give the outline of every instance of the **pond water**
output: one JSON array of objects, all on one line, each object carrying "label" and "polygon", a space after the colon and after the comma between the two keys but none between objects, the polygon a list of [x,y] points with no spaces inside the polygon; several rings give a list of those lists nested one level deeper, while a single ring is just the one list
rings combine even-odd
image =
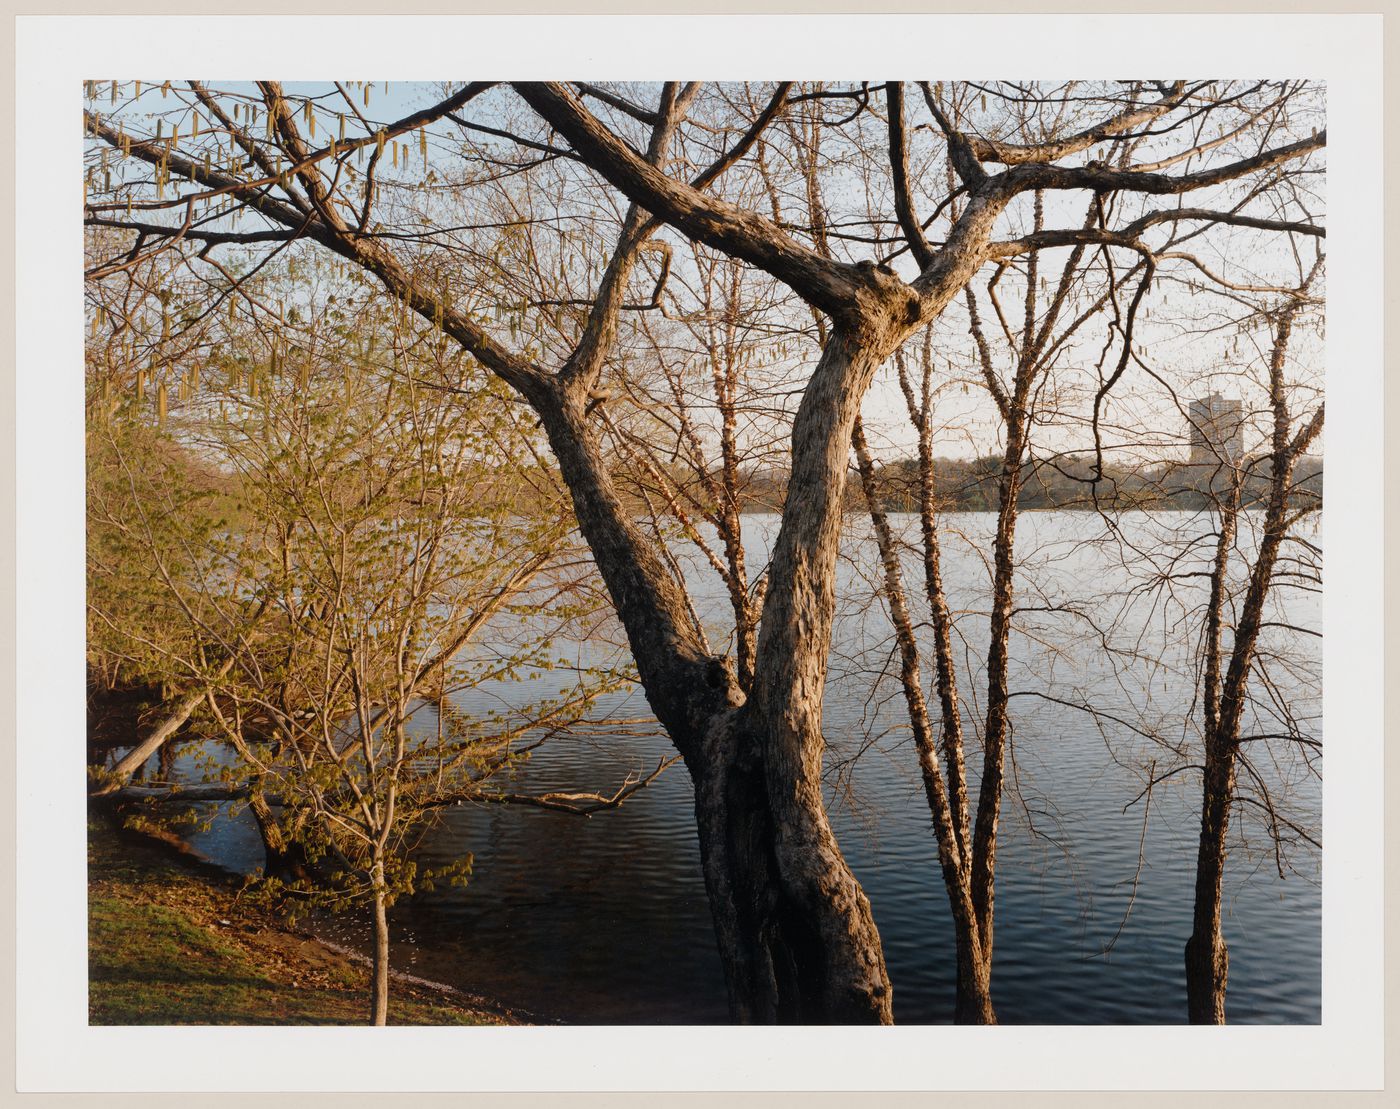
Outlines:
[{"label": "pond water", "polygon": [[[1200,779],[1188,770],[1164,779],[1142,798],[1146,779],[1198,760],[1196,737],[1180,723],[1190,712],[1194,679],[1185,635],[1204,586],[1189,576],[1172,579],[1175,601],[1139,587],[1152,575],[1146,552],[1211,528],[1209,517],[1171,514],[1130,518],[1114,543],[1100,543],[1102,524],[1089,513],[1047,512],[1024,515],[1018,543],[1027,560],[1017,599],[1025,607],[1012,645],[1013,755],[997,873],[993,1000],[1003,1023],[1176,1023],[1186,1019],[1182,949],[1190,930]],[[421,843],[420,862],[436,866],[470,852],[476,860],[470,885],[415,895],[393,910],[395,966],[490,997],[545,1019],[576,1023],[707,1023],[727,1020],[726,997],[701,875],[688,779],[679,763],[620,808],[587,819],[528,808],[463,806],[448,810]],[[825,712],[833,822],[840,844],[870,900],[883,941],[898,1022],[950,1022],[953,997],[953,938],[928,814],[897,686],[877,676],[890,668],[890,624],[868,585],[868,529],[853,517],[840,571],[840,603]],[[1320,1020],[1320,851],[1296,846],[1279,859],[1257,814],[1244,810],[1236,820],[1227,872],[1225,935],[1230,951],[1228,1018],[1235,1023],[1312,1023]],[[558,737],[538,751],[511,787],[518,791],[614,789],[630,771],[649,770],[671,750],[663,735]],[[976,676],[985,635],[987,514],[949,516],[944,571],[958,623],[965,719],[977,721]],[[1320,639],[1296,636],[1266,645],[1277,698],[1320,739]],[[1291,818],[1320,839],[1321,787],[1294,745],[1261,743],[1252,764]],[[224,866],[250,873],[262,864],[256,833],[246,815],[192,836],[194,846]],[[717,646],[724,641],[725,594],[701,561],[692,558],[685,571]],[[1320,630],[1320,595],[1280,593],[1290,624]],[[777,534],[775,517],[744,519],[752,566]],[[610,697],[597,711],[613,718],[645,715],[646,701],[634,688]],[[515,689],[481,689],[458,699],[462,711],[480,711],[497,697],[529,696],[528,682]],[[341,916],[318,926],[339,939],[363,943],[363,924]],[[1098,633],[1112,619],[1110,643],[1128,652],[1109,658]],[[921,576],[911,551],[906,579],[913,591]]]}]

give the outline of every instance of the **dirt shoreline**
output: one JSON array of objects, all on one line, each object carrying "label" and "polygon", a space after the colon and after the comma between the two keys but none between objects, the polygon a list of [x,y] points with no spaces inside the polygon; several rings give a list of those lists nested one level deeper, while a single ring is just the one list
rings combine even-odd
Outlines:
[{"label": "dirt shoreline", "polygon": [[[205,860],[172,835],[125,827],[105,807],[95,806],[89,817],[90,1021],[95,1024],[362,1024],[360,1010],[367,1009],[367,958],[358,952],[321,939],[244,894],[242,879]],[[515,1025],[538,1023],[535,1018],[489,999],[401,971],[393,971],[390,1023]],[[146,997],[152,982],[161,986]]]}]

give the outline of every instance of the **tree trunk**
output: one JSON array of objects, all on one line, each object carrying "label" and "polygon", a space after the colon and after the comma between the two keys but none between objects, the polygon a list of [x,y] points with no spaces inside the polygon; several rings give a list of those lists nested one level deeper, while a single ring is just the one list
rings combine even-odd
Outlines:
[{"label": "tree trunk", "polygon": [[982,956],[978,939],[959,927],[957,937],[957,969],[954,1022],[960,1025],[995,1025],[997,1021],[991,997],[991,960]]},{"label": "tree trunk", "polygon": [[821,1018],[821,1008],[814,997],[804,997],[797,956],[790,951],[793,937],[778,923],[780,899],[772,854],[773,833],[759,757],[732,717],[715,723],[709,755],[694,774],[695,808],[703,871],[728,993],[731,1019],[740,1024],[791,1024]]},{"label": "tree trunk", "polygon": [[[146,738],[140,742],[114,766],[111,779],[101,787],[93,792],[93,796],[103,796],[114,792],[127,783],[135,772],[142,768],[151,755],[160,750],[189,719],[200,701],[209,695],[209,688],[200,688],[184,695]],[[230,655],[221,665],[209,683],[210,687],[229,673],[234,663],[234,656]],[[258,616],[263,611],[260,606]]]},{"label": "tree trunk", "polygon": [[[773,814],[757,737],[745,728],[745,713],[738,710],[717,721],[709,733],[704,768],[695,775],[695,803],[702,862],[733,1019],[742,1024],[855,1024],[891,1021],[890,992],[878,936],[864,896],[831,841],[811,859],[806,876],[826,893],[817,904],[804,897],[805,890],[782,867],[778,854],[784,830]],[[809,821],[825,820],[824,811],[806,814]]]},{"label": "tree trunk", "polygon": [[1221,522],[1207,613],[1204,706],[1206,717],[1202,812],[1192,933],[1185,948],[1189,1021],[1194,1024],[1224,1024],[1229,953],[1220,930],[1222,883],[1231,806],[1235,798],[1235,762],[1255,651],[1263,623],[1265,605],[1279,552],[1289,527],[1287,503],[1295,461],[1322,428],[1323,409],[1319,408],[1292,440],[1283,369],[1296,305],[1279,319],[1269,366],[1273,415],[1270,496],[1261,544],[1249,577],[1244,603],[1238,619],[1223,683],[1220,674],[1220,649],[1227,564],[1239,516],[1240,476],[1233,474],[1226,501],[1220,506]]},{"label": "tree trunk", "polygon": [[[93,796],[103,796],[117,791],[142,767],[153,754],[160,750],[166,743],[188,720],[201,700],[205,697],[205,690],[201,688],[188,693],[179,700],[148,736],[129,751],[113,768],[111,778],[99,788],[93,791]],[[218,673],[221,678],[227,670],[231,661]]]},{"label": "tree trunk", "polygon": [[1024,415],[1014,406],[1020,403],[1019,391],[1007,418],[1007,442],[999,485],[997,530],[994,541],[994,567],[986,680],[987,703],[982,771],[973,840],[971,890],[979,928],[982,957],[990,964],[994,944],[995,874],[1001,797],[1004,785],[1009,696],[1008,683],[1009,639],[1014,596],[1015,545],[1021,458],[1024,441]]},{"label": "tree trunk", "polygon": [[[990,958],[985,957],[970,883],[972,871],[966,841],[966,812],[955,810],[950,787],[945,787],[939,767],[934,734],[924,691],[919,653],[901,577],[898,557],[887,515],[879,503],[873,464],[860,420],[856,421],[852,438],[859,471],[884,570],[884,586],[901,658],[900,676],[928,804],[933,819],[942,876],[954,922],[957,968],[954,1020],[960,1024],[995,1024],[996,1020],[990,996]],[[949,752],[949,777],[956,782],[956,795],[964,796],[960,729],[949,735],[949,705],[956,697],[951,665],[940,669],[937,681],[944,695],[945,743]],[[939,588],[929,596],[936,611],[946,607],[937,568],[937,540],[933,531],[931,501],[926,501],[925,524],[926,579]],[[952,727],[958,728],[957,717],[952,714]],[[925,471],[926,485],[932,471]]]},{"label": "tree trunk", "polygon": [[261,788],[254,785],[249,796],[249,808],[255,818],[264,850],[264,877],[290,883],[309,880],[312,876],[310,870],[310,863],[303,845],[295,840],[289,841],[271,808]]},{"label": "tree trunk", "polygon": [[[683,757],[694,782],[700,850],[734,1020],[742,1022],[868,1023],[890,1021],[890,992],[879,939],[866,897],[846,865],[827,823],[820,787],[820,731],[815,732],[816,749],[794,759],[774,758],[769,721],[750,712],[728,660],[706,654],[681,590],[619,499],[579,398],[557,394],[532,397],[573,500],[576,516],[626,631],[649,704]],[[809,674],[804,686],[804,704],[818,706],[829,633],[831,598],[826,597],[827,620],[804,649],[820,656],[821,675]],[[824,527],[832,540],[827,562],[834,564],[840,489],[839,478]],[[789,740],[811,743],[813,732]]]},{"label": "tree trunk", "polygon": [[389,927],[387,919],[386,895],[383,883],[382,864],[376,864],[374,875],[375,884],[373,906],[374,930],[371,966],[371,987],[370,1024],[377,1026],[387,1025],[390,962],[389,945]]},{"label": "tree trunk", "polygon": [[1193,1024],[1225,1024],[1225,1000],[1228,972],[1228,952],[1221,933],[1222,879],[1226,856],[1225,839],[1228,830],[1230,801],[1233,795],[1233,752],[1214,737],[1208,737],[1204,792],[1192,932],[1185,949],[1188,1009],[1188,1019]]},{"label": "tree trunk", "polygon": [[793,424],[792,470],[782,526],[774,547],[758,645],[759,666],[753,696],[745,710],[762,747],[766,790],[774,824],[774,851],[783,894],[820,939],[830,991],[827,999],[838,1019],[852,1020],[859,1011],[883,1022],[891,1021],[890,987],[879,938],[865,894],[850,871],[831,832],[822,798],[822,709],[835,599],[835,575],[844,487],[852,434],[862,397],[885,353],[899,341],[904,323],[894,312],[878,316],[865,333],[833,330],[805,391]]}]

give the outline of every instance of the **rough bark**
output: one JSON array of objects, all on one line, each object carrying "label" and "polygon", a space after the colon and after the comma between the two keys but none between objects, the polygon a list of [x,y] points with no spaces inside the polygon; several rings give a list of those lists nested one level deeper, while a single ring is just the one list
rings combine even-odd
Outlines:
[{"label": "rough bark", "polygon": [[[620,502],[579,398],[560,392],[537,406],[571,496],[580,528],[589,543],[628,637],[649,703],[684,758],[695,785],[697,821],[702,861],[735,1020],[853,1023],[890,1020],[889,985],[869,904],[844,861],[827,822],[820,786],[820,750],[813,758],[772,761],[767,721],[742,708],[744,698],[727,660],[705,654],[681,590]],[[831,597],[826,598],[828,632]]]},{"label": "rough bark", "polygon": [[966,933],[959,925],[955,930],[958,943],[954,1022],[961,1025],[995,1025],[997,1021],[991,995],[991,959],[980,951],[978,938],[975,933]]},{"label": "rough bark", "polygon": [[[761,753],[761,737],[745,728],[742,709],[716,721],[708,739],[704,768],[696,777],[696,811],[703,867],[735,1020],[745,1023],[857,1024],[891,1022],[890,987],[868,901],[846,865],[829,830],[820,798],[792,798],[777,817]],[[811,837],[809,858],[797,861],[793,825]]]},{"label": "rough bark", "polygon": [[970,850],[970,822],[956,670],[952,647],[952,619],[941,574],[941,546],[937,529],[937,503],[931,420],[931,335],[926,331],[923,352],[923,390],[921,398],[916,395],[901,356],[899,360],[899,378],[911,419],[918,433],[919,509],[925,591],[931,617],[935,662],[935,685],[938,693],[942,728],[943,754],[947,767],[948,786],[954,836],[964,858]]},{"label": "rough bark", "polygon": [[[773,848],[774,827],[766,792],[761,754],[751,735],[744,733],[737,711],[717,719],[707,738],[707,752],[694,779],[696,814],[703,870],[725,974],[732,1018],[739,1023],[832,1023],[843,1016],[829,1011],[824,999],[824,978],[810,923],[783,892]],[[854,1019],[869,1021],[868,1013],[859,1013]]]},{"label": "rough bark", "polygon": [[849,872],[832,835],[821,801],[821,770],[824,748],[821,713],[834,604],[834,569],[839,539],[841,506],[850,439],[862,396],[877,366],[902,337],[908,316],[888,311],[866,335],[853,335],[839,328],[833,332],[807,386],[793,426],[792,471],[787,501],[769,572],[770,585],[758,641],[759,666],[752,709],[763,743],[769,800],[777,823],[776,851],[783,880],[815,914],[824,902],[839,910],[823,921],[822,937],[832,960],[843,966],[851,988],[887,1012],[889,989],[881,952],[865,896]]}]

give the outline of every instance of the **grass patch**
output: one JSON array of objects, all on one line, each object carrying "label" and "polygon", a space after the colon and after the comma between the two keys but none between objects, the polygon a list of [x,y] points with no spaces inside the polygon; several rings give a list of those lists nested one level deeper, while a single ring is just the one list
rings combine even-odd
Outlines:
[{"label": "grass patch", "polygon": [[[89,822],[89,1021],[99,1025],[342,1025],[368,1022],[368,969],[308,937],[287,930],[271,915],[239,898],[236,882],[194,860],[181,857],[168,846],[124,835],[109,819],[97,818]],[[507,1023],[498,1016],[457,1004],[452,998],[421,987],[395,984],[391,989],[389,1018],[391,1024],[464,1025]]]}]

